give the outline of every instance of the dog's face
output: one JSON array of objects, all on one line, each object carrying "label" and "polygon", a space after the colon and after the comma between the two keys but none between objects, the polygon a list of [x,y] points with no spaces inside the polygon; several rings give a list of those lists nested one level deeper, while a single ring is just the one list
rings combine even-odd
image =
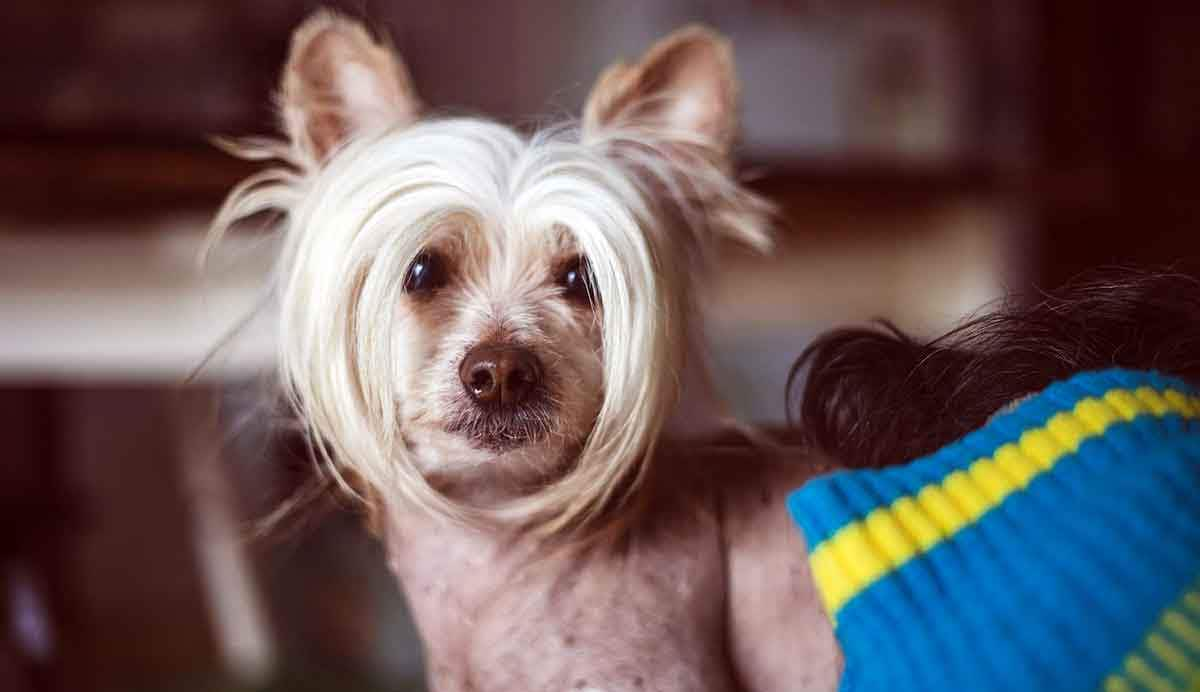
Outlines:
[{"label": "dog's face", "polygon": [[234,190],[216,227],[267,207],[284,208],[289,218],[280,270],[281,367],[298,411],[337,466],[352,468],[382,497],[461,513],[447,489],[486,486],[510,500],[494,513],[567,525],[594,514],[635,483],[639,470],[674,402],[688,338],[693,289],[707,254],[720,234],[762,245],[765,206],[729,178],[728,152],[734,129],[735,83],[727,44],[706,30],[686,29],[661,41],[636,65],[618,64],[604,73],[588,99],[581,125],[527,135],[483,119],[424,119],[404,65],[357,24],[324,12],[305,23],[294,38],[280,97],[288,145],[250,145],[249,154],[267,152],[292,164]]},{"label": "dog's face", "polygon": [[[398,422],[406,448],[424,475],[517,485],[545,479],[578,456],[598,416],[604,393],[603,307],[586,251],[567,228],[549,219],[542,223],[529,218],[537,209],[515,204],[498,217],[479,205],[485,199],[497,202],[499,190],[478,190],[452,203],[455,210],[430,228],[406,269],[392,308],[395,313],[392,330]],[[463,158],[438,162],[440,168],[459,168],[466,159],[488,178],[509,186],[510,169],[527,150],[510,132],[496,125],[441,122],[429,128],[432,138],[445,141],[480,135],[490,142],[509,139],[518,160],[489,160],[485,151],[461,152]],[[515,191],[518,196],[538,193],[526,189]],[[556,184],[551,178],[534,184]]]}]

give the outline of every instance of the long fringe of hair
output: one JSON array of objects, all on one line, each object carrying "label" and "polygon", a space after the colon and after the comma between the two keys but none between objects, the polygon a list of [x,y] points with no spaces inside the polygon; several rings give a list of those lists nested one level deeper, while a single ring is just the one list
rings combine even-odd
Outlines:
[{"label": "long fringe of hair", "polygon": [[[655,152],[664,142],[635,131],[611,131],[582,140],[575,129],[556,129],[526,140],[507,128],[475,119],[429,121],[350,143],[320,168],[283,142],[271,140],[242,141],[225,147],[237,156],[279,163],[234,188],[212,225],[211,244],[244,218],[269,210],[283,212],[283,247],[274,279],[280,309],[279,372],[289,404],[307,431],[307,439],[325,483],[370,504],[375,491],[401,495],[406,503],[466,523],[504,522],[531,525],[546,535],[587,527],[630,498],[644,477],[646,463],[677,396],[678,376],[663,365],[679,366],[684,358],[691,284],[676,239],[665,237],[657,204],[665,195],[694,232],[738,237],[752,245],[763,245],[769,207],[736,184],[720,167],[702,155],[688,159]],[[482,508],[463,504],[439,492],[423,477],[405,446],[399,424],[391,309],[401,299],[404,273],[437,225],[450,215],[535,231],[561,225],[572,233],[589,259],[603,306],[604,397],[595,424],[579,457],[563,477],[504,505]]]},{"label": "long fringe of hair", "polygon": [[984,424],[999,409],[1058,380],[1078,372],[1115,367],[1156,370],[1200,384],[1200,281],[1186,274],[1109,268],[1082,277],[1033,301],[1014,297],[990,314],[973,319],[944,335],[929,341],[914,339],[888,323],[834,330],[821,336],[805,350],[792,369],[787,386],[789,416],[806,442],[850,467],[878,467],[907,461],[932,452]]}]

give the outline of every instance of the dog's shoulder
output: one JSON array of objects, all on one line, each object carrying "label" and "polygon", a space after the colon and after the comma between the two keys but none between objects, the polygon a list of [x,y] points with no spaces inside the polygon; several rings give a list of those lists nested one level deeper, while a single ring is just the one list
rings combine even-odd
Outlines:
[{"label": "dog's shoulder", "polygon": [[810,479],[836,468],[830,459],[805,447],[783,443],[778,445],[736,444],[696,451],[690,458],[692,473],[706,480],[717,509],[727,580],[727,634],[730,657],[739,677],[752,689],[772,690],[793,689],[797,684],[806,689],[834,689],[841,670],[841,657],[809,574],[807,545],[787,509],[787,496]]}]

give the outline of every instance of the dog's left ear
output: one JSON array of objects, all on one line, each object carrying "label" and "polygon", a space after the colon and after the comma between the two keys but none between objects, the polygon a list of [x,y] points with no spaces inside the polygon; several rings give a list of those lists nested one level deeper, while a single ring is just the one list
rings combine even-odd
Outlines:
[{"label": "dog's left ear", "polygon": [[316,163],[323,161],[332,150],[354,135],[416,121],[422,107],[405,66],[390,47],[377,40],[359,23],[329,11],[319,11],[304,22],[293,34],[289,56],[283,73],[279,99],[283,128],[295,147]]},{"label": "dog's left ear", "polygon": [[678,30],[655,43],[637,64],[616,63],[603,72],[588,97],[583,114],[584,132],[590,134],[612,127],[649,130],[664,138],[704,146],[722,158],[727,157],[737,129],[737,84],[731,47],[728,41],[710,29],[693,25]]}]

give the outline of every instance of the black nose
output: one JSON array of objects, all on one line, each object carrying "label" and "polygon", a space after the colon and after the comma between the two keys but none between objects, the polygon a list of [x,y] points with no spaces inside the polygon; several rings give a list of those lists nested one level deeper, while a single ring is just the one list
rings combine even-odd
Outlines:
[{"label": "black nose", "polygon": [[499,406],[513,406],[525,402],[538,387],[541,382],[541,366],[536,356],[527,349],[511,346],[477,346],[469,351],[460,365],[460,378],[468,394],[478,403]]}]

